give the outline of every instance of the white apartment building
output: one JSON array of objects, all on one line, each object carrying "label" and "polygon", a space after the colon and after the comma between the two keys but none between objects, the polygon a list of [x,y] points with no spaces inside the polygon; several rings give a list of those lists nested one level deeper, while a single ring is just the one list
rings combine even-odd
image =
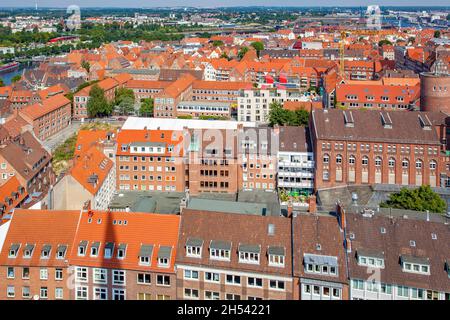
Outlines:
[{"label": "white apartment building", "polygon": [[258,89],[244,90],[238,98],[238,121],[249,121],[267,123],[271,102],[277,102],[282,103],[285,101],[303,101],[305,98],[299,90],[295,90],[270,88],[271,89]]},{"label": "white apartment building", "polygon": [[314,160],[312,151],[306,133],[305,128],[301,127],[280,127],[275,130],[279,130],[279,150],[277,155],[278,179],[277,184],[279,189],[283,189],[291,193],[293,192],[298,193],[309,194],[313,192],[314,184]]}]

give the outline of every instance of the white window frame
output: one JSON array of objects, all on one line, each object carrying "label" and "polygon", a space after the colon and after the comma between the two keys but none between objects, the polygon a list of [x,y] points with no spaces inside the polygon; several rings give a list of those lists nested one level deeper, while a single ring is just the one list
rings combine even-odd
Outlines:
[{"label": "white window frame", "polygon": [[[93,268],[93,283],[98,284],[107,284],[108,282],[108,269],[104,268]],[[106,279],[102,280],[101,279],[97,277],[103,274],[104,274],[105,278]]]},{"label": "white window frame", "polygon": [[[126,271],[124,270],[118,269],[114,269],[116,270],[112,270],[112,284],[115,285],[121,285],[125,286],[126,284]],[[123,276],[123,280],[115,280],[116,276],[119,277]]]},{"label": "white window frame", "polygon": [[[96,286],[94,287],[93,288],[93,300],[108,300],[108,288],[106,287],[100,287]],[[101,298],[97,298],[96,294],[97,292],[95,291],[100,291],[100,294],[104,293],[105,294],[105,298],[103,299]]]}]

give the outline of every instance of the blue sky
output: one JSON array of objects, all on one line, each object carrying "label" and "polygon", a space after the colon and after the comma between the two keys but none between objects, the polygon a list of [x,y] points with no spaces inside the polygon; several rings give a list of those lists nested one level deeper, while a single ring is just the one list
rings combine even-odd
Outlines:
[{"label": "blue sky", "polygon": [[[398,6],[421,6],[425,5],[430,6],[450,6],[450,0],[430,0],[426,1],[418,0],[317,0],[313,1],[297,0],[286,0],[277,3],[272,0],[166,0],[162,1],[148,0],[37,0],[39,7],[66,7],[73,4],[83,7],[145,7],[178,6],[214,7],[227,6],[247,6],[252,5],[271,6],[275,5],[292,6],[365,6],[372,4]],[[21,6],[35,7],[35,0],[0,0],[0,7]]]}]

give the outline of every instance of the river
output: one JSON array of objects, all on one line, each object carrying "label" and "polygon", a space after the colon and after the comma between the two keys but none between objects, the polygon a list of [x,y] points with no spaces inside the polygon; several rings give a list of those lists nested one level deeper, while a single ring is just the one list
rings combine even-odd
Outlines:
[{"label": "river", "polygon": [[0,73],[0,79],[2,79],[5,85],[10,85],[11,83],[12,78],[17,75],[22,75],[23,71],[28,69],[32,69],[33,68],[33,64],[31,63],[22,63],[19,67],[18,69],[3,73]]}]

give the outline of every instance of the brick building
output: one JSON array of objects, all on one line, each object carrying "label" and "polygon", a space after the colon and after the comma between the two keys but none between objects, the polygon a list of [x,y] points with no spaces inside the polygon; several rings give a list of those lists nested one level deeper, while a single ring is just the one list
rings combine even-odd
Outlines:
[{"label": "brick building", "polygon": [[340,110],[313,110],[310,120],[310,125],[315,157],[315,190],[319,189],[354,184],[358,185],[367,184],[429,185],[433,187],[442,185],[440,175],[445,173],[449,164],[444,155],[445,148],[443,128],[445,124],[445,117],[444,113],[419,112],[395,112],[359,110],[350,111]]},{"label": "brick building", "polygon": [[19,111],[19,115],[32,126],[34,134],[42,141],[47,139],[67,127],[71,121],[71,102],[62,94],[58,94],[45,99],[40,103],[39,103],[28,106]]},{"label": "brick building", "polygon": [[177,299],[224,300],[248,300],[271,299],[288,300],[293,298],[294,288],[291,266],[290,220],[280,217],[270,217],[202,211],[196,211],[185,209],[182,213],[182,219],[178,244],[176,265],[177,275]]}]

